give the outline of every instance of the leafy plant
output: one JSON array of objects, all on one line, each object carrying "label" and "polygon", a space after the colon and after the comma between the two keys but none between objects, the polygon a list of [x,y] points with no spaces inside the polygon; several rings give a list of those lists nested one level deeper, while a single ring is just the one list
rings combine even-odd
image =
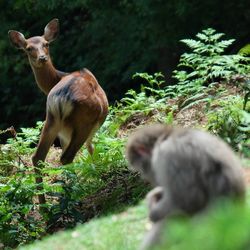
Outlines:
[{"label": "leafy plant", "polygon": [[[113,111],[115,114],[116,120],[114,121],[121,124],[125,122],[130,118],[136,115],[141,114],[146,117],[149,117],[153,115],[155,111],[159,112],[161,111],[166,114],[170,110],[166,105],[166,101],[169,97],[171,95],[170,91],[166,90],[163,86],[165,82],[164,77],[161,73],[156,73],[152,75],[145,73],[137,73],[133,75],[133,78],[139,77],[147,81],[143,85],[142,83],[139,93],[132,89],[128,90],[124,98],[113,107]],[[156,120],[158,117],[160,120],[160,116],[156,116]]]},{"label": "leafy plant", "polygon": [[245,111],[242,111],[241,123],[239,127],[238,126],[239,131],[240,131],[244,134],[246,134],[246,139],[239,145],[239,149],[246,157],[250,158],[250,113]]},{"label": "leafy plant", "polygon": [[[215,82],[222,79],[226,79],[236,72],[240,73],[245,71],[248,66],[241,57],[225,56],[220,55],[234,40],[219,41],[223,34],[216,34],[214,30],[209,29],[197,34],[198,40],[182,40],[192,49],[192,53],[184,53],[181,58],[179,67],[184,67],[184,70],[176,71],[175,75],[179,82],[176,86],[165,86],[164,76],[159,72],[152,75],[145,73],[138,73],[133,76],[138,77],[144,81],[139,91],[129,90],[123,99],[110,108],[110,112],[105,122],[94,138],[95,150],[92,156],[88,154],[84,147],[80,150],[72,164],[54,167],[54,162],[48,161],[42,171],[44,183],[44,192],[46,196],[48,213],[38,214],[35,197],[37,193],[30,157],[37,143],[42,125],[40,121],[35,128],[22,129],[5,145],[0,147],[0,165],[5,167],[0,169],[0,238],[4,245],[13,247],[39,238],[47,231],[57,227],[62,228],[72,227],[102,213],[113,211],[114,207],[135,202],[142,198],[147,190],[137,175],[128,170],[124,154],[124,147],[129,129],[137,127],[142,124],[158,121],[170,123],[174,121],[175,113],[177,108],[189,108],[193,105],[205,102],[207,106],[217,107],[215,111],[210,113],[208,126],[211,131],[218,134],[246,155],[249,153],[249,109],[248,94],[246,94],[244,105],[245,112],[242,108],[242,98],[238,96],[231,98],[223,97],[216,102],[217,91],[224,92]],[[86,215],[86,205],[94,200],[93,205],[88,212],[92,215]],[[52,147],[52,153],[57,153],[61,151]]]},{"label": "leafy plant", "polygon": [[31,154],[34,150],[34,148],[37,143],[39,139],[40,132],[42,128],[43,124],[43,122],[39,121],[36,123],[36,127],[32,128],[21,128],[21,132],[17,133],[16,136],[12,137],[13,138],[8,139],[8,144],[12,146],[12,147],[18,154],[23,155]]},{"label": "leafy plant", "polygon": [[236,96],[232,98],[224,100],[220,100],[217,105],[220,105],[217,109],[210,112],[208,116],[208,122],[207,126],[209,130],[218,135],[231,145],[235,149],[239,150],[249,156],[249,142],[250,134],[249,117],[249,113],[242,110],[241,98]]},{"label": "leafy plant", "polygon": [[250,79],[246,80],[243,84],[243,86],[242,86],[245,91],[243,106],[243,110],[245,110],[247,106],[247,104],[250,100]]},{"label": "leafy plant", "polygon": [[239,50],[238,54],[242,55],[243,56],[250,56],[250,44],[247,44]]},{"label": "leafy plant", "polygon": [[26,129],[22,128],[20,133],[16,133],[12,127],[13,134],[13,138],[8,140],[8,144],[1,146],[0,151],[0,164],[1,168],[0,185],[0,239],[1,243],[7,246],[15,247],[16,245],[29,242],[41,237],[44,233],[44,222],[35,218],[39,215],[36,204],[33,203],[33,198],[36,194],[36,186],[34,180],[33,168],[29,167],[26,158],[35,150],[31,147],[37,142],[42,124],[39,122],[35,128]]},{"label": "leafy plant", "polygon": [[203,90],[203,87],[215,82],[228,79],[235,74],[246,74],[249,70],[249,59],[240,55],[222,55],[227,47],[229,47],[234,41],[234,39],[224,40],[220,39],[224,36],[224,33],[216,33],[216,29],[208,28],[197,34],[197,40],[191,39],[183,39],[180,41],[190,48],[192,52],[182,54],[177,68],[181,68],[182,69],[173,71],[173,77],[178,80],[177,91],[182,95],[194,94]]}]

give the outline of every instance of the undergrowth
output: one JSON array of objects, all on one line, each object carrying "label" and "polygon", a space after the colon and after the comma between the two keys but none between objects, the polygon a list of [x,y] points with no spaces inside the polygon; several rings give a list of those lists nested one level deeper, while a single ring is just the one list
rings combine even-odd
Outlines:
[{"label": "undergrowth", "polygon": [[218,100],[212,104],[217,108],[211,109],[208,114],[208,118],[207,129],[214,133],[218,135],[231,145],[234,149],[243,153],[246,157],[250,157],[250,112],[249,114],[250,108],[250,103],[246,106],[246,110],[243,110],[242,105],[242,97],[238,96],[231,96],[224,99]]},{"label": "undergrowth", "polygon": [[[162,244],[152,249],[163,250],[167,249],[176,250],[199,249],[210,250],[245,250],[249,249],[249,242],[250,232],[249,228],[250,216],[250,212],[248,206],[241,204],[234,204],[227,201],[224,201],[219,203],[204,214],[191,218],[179,218],[169,219],[162,237]],[[147,222],[147,210],[144,203],[140,204],[122,213],[110,215],[102,218],[96,219],[67,232],[63,232],[31,245],[22,247],[20,250],[61,249],[66,250],[80,250],[84,249],[95,250],[129,250],[138,249],[146,233],[150,226]]]},{"label": "undergrowth", "polygon": [[232,39],[226,40],[221,40],[225,33],[217,33],[213,28],[206,29],[196,35],[197,40],[191,39],[182,39],[181,42],[188,46],[191,52],[182,53],[178,66],[180,69],[173,71],[173,77],[179,81],[176,90],[179,95],[192,95],[198,92],[202,91],[202,89],[212,83],[230,79],[233,75],[238,74],[244,75],[248,73],[250,69],[249,66],[250,59],[241,55],[236,54],[232,55],[223,55],[224,51],[236,40]]},{"label": "undergrowth", "polygon": [[[165,123],[173,123],[178,112],[190,109],[199,105],[205,109],[208,117],[207,128],[214,133],[220,136],[246,157],[250,157],[249,138],[250,125],[249,114],[249,59],[241,55],[222,55],[227,47],[232,44],[233,40],[220,40],[223,35],[210,28],[197,34],[197,40],[189,39],[182,40],[192,51],[182,55],[177,70],[172,73],[179,83],[175,85],[166,85],[163,74],[157,73],[151,75],[147,73],[136,73],[133,77],[141,78],[143,83],[138,93],[132,89],[127,92],[124,98],[111,107],[107,119],[94,138],[95,150],[91,157],[83,147],[77,155],[74,163],[61,167],[57,158],[61,151],[53,147],[42,170],[44,182],[44,191],[47,201],[46,206],[47,212],[39,212],[36,198],[37,194],[34,171],[30,159],[35,150],[43,123],[38,121],[36,128],[22,128],[20,132],[16,133],[13,127],[7,130],[12,132],[12,138],[8,140],[7,144],[0,146],[0,243],[7,247],[14,247],[39,239],[47,233],[66,228],[72,228],[78,223],[83,223],[94,217],[122,209],[126,206],[138,203],[149,189],[138,175],[129,170],[124,155],[124,146],[130,131],[145,124],[158,122]],[[234,84],[242,93],[234,97],[227,93],[230,84]],[[242,76],[232,80],[235,74]]]}]

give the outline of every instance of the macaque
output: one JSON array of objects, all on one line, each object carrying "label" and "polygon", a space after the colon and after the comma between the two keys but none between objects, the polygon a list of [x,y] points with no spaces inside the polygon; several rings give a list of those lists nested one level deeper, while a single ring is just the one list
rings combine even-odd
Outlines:
[{"label": "macaque", "polygon": [[135,132],[128,140],[126,153],[128,161],[133,168],[141,173],[142,177],[148,181],[155,187],[147,196],[147,200],[149,208],[149,218],[154,223],[151,231],[145,239],[142,249],[146,249],[158,240],[162,225],[168,216],[179,214],[193,215],[205,209],[211,202],[219,197],[233,197],[237,199],[243,199],[245,194],[245,185],[240,163],[233,152],[227,144],[217,137],[206,132],[195,129],[174,128],[170,126],[162,125],[158,124],[145,127]]}]

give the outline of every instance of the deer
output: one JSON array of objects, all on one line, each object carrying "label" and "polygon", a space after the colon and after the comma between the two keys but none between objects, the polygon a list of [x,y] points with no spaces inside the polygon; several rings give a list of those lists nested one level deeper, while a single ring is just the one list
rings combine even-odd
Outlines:
[{"label": "deer", "polygon": [[[108,113],[108,101],[104,91],[93,74],[87,68],[69,73],[63,72],[56,69],[52,62],[49,51],[49,46],[57,37],[59,33],[59,20],[55,18],[46,25],[42,36],[34,36],[26,39],[22,33],[14,30],[9,30],[8,34],[11,42],[15,47],[22,50],[26,53],[37,84],[41,91],[47,96],[46,109],[46,118],[41,133],[39,142],[36,150],[32,158],[32,163],[35,169],[37,186],[42,189],[43,180],[41,174],[41,166],[40,162],[44,162],[51,146],[58,136],[60,143],[62,150],[60,161],[63,166],[73,161],[76,154],[85,142],[88,151],[92,156],[94,149],[92,143],[92,139],[94,135],[104,122]],[[38,202],[42,204],[46,203],[44,194],[38,195]]]}]

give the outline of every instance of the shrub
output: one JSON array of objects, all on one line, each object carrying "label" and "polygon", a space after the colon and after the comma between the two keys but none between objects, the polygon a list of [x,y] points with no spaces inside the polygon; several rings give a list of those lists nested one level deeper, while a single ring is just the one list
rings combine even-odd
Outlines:
[{"label": "shrub", "polygon": [[208,119],[207,128],[212,132],[218,135],[231,145],[234,149],[239,150],[249,157],[250,152],[249,148],[250,128],[250,116],[248,112],[242,110],[242,99],[238,96],[233,97],[227,98],[223,100],[219,100],[217,104],[215,104],[219,106],[214,110],[210,111],[208,115]]}]

